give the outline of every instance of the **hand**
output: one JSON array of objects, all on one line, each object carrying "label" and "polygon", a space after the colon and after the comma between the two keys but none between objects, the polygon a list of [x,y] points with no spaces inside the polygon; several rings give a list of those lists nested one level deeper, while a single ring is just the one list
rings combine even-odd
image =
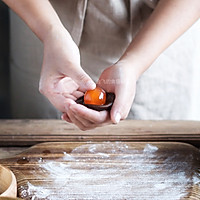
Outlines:
[{"label": "hand", "polygon": [[110,113],[107,111],[102,111],[100,112],[89,109],[82,105],[76,104],[70,105],[69,109],[63,117],[65,120],[70,121],[77,125],[81,130],[87,130],[95,128],[107,124],[112,123],[117,123],[121,120],[126,118],[128,114],[132,104],[135,94],[136,80],[135,71],[131,68],[130,64],[126,64],[126,62],[121,61],[119,63],[107,68],[101,75],[98,82],[98,86],[104,88],[107,92],[111,92],[115,93],[116,97]]},{"label": "hand", "polygon": [[123,61],[119,61],[119,62],[112,66],[106,69],[101,75],[98,82],[98,86],[104,89],[108,92],[113,92],[115,95],[115,100],[113,104],[112,108],[110,112],[110,118],[113,123],[119,123],[119,121],[124,119],[127,117],[133,102],[135,96],[136,86],[136,82],[137,78],[136,73],[133,67],[134,66],[131,66],[129,62]]},{"label": "hand", "polygon": [[82,130],[84,131],[96,128],[110,123],[109,112],[107,111],[96,111],[88,108],[82,105],[74,103],[75,104],[71,104],[67,112],[63,114],[62,118],[68,122],[74,123],[74,124]]},{"label": "hand", "polygon": [[40,80],[40,92],[45,95],[54,106],[63,113],[67,111],[70,105],[74,103],[74,102],[78,97],[82,96],[85,91],[89,89],[94,89],[96,86],[92,80],[83,70],[80,65],[80,57],[79,50],[69,34],[65,29],[53,31],[45,38],[44,45],[44,54],[43,63]]}]

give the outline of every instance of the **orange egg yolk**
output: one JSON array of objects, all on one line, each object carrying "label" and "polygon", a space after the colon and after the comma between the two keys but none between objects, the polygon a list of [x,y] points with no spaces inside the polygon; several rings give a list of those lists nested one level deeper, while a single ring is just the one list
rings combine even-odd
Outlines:
[{"label": "orange egg yolk", "polygon": [[95,89],[86,91],[85,95],[84,96],[84,102],[85,104],[100,105],[104,105],[106,102],[106,93],[102,88],[96,87]]}]

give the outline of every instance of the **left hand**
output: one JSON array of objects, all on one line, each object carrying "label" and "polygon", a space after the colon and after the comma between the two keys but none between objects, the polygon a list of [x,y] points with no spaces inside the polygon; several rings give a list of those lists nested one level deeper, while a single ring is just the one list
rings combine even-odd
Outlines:
[{"label": "left hand", "polygon": [[82,130],[87,130],[96,128],[96,127],[111,123],[117,123],[121,120],[125,119],[128,115],[135,95],[136,81],[136,77],[133,68],[125,62],[121,61],[120,62],[105,69],[101,75],[98,82],[98,86],[102,88],[106,91],[115,93],[115,99],[114,103],[110,112],[106,111],[100,111],[100,112],[89,109],[82,105],[75,103],[69,107],[68,112],[63,115],[63,119],[69,122],[73,122],[76,125]]},{"label": "left hand", "polygon": [[106,69],[101,75],[98,82],[98,86],[103,88],[104,89],[108,92],[113,92],[115,95],[115,99],[112,108],[110,112],[110,118],[113,124],[114,123],[119,123],[119,121],[127,118],[135,96],[136,86],[136,74],[133,67],[128,63],[125,61],[119,61],[119,62]]}]

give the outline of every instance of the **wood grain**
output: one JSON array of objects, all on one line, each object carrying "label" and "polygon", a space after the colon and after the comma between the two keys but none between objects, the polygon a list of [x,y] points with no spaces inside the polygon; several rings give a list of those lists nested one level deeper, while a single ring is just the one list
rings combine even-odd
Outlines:
[{"label": "wood grain", "polygon": [[196,146],[200,146],[200,122],[196,121],[147,121],[127,120],[123,121],[117,125],[111,125],[84,132],[79,130],[73,125],[67,123],[61,120],[0,120],[0,146],[28,146],[42,142],[60,142],[64,141],[68,142],[81,141],[134,141],[169,141],[186,142],[192,144]]},{"label": "wood grain", "polygon": [[1,147],[0,150],[0,159],[6,158],[13,157],[13,156],[23,152],[24,151],[29,147]]},{"label": "wood grain", "polygon": [[8,167],[15,173],[18,183],[18,195],[24,199],[47,199],[51,200],[64,199],[113,199],[118,200],[127,199],[147,200],[158,199],[167,200],[171,199],[176,200],[200,200],[200,164],[199,160],[200,156],[199,150],[189,144],[179,143],[169,143],[159,142],[153,143],[119,142],[87,143],[75,142],[71,143],[67,142],[63,143],[42,143],[32,147],[25,152],[13,158],[0,160],[0,163]]}]

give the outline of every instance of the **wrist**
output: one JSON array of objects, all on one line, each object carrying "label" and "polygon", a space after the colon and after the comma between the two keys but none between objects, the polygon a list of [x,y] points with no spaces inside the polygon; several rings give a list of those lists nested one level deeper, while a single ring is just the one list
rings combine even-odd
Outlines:
[{"label": "wrist", "polygon": [[51,43],[52,39],[54,41],[58,41],[60,39],[64,37],[66,38],[67,37],[70,39],[72,39],[70,35],[63,25],[61,24],[57,25],[59,24],[53,24],[49,26],[41,35],[42,35],[41,40],[42,41],[44,45]]},{"label": "wrist", "polygon": [[134,75],[135,80],[137,81],[146,69],[148,67],[144,66],[143,62],[140,62],[140,59],[135,56],[131,55],[133,56],[122,56],[116,64],[117,66],[121,66],[122,67],[126,69],[124,70],[127,70],[129,74]]}]

